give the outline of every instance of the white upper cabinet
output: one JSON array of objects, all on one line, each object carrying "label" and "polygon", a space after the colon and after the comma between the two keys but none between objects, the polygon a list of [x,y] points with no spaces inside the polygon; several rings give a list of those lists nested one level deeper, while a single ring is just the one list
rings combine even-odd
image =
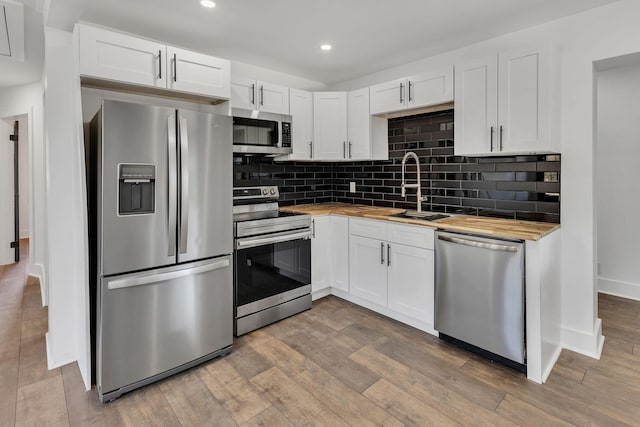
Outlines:
[{"label": "white upper cabinet", "polygon": [[167,52],[168,60],[171,64],[169,77],[167,86],[168,88],[185,92],[195,93],[228,99],[231,95],[230,90],[230,70],[229,61],[207,55],[178,48],[167,46]]},{"label": "white upper cabinet", "polygon": [[165,44],[78,23],[76,27],[78,33],[80,74],[84,76],[124,83],[134,85],[168,89],[216,98],[230,99],[230,61],[219,58],[169,46]]},{"label": "white upper cabinet", "polygon": [[347,118],[348,126],[347,159],[360,160],[371,158],[371,116],[369,110],[369,88],[366,88],[348,92]]},{"label": "white upper cabinet", "polygon": [[518,49],[485,58],[456,65],[454,150],[456,155],[503,155],[559,152],[559,139],[553,124],[557,122],[558,104],[550,98],[558,91],[554,89],[558,75],[555,65],[552,48],[548,47],[526,49]]},{"label": "white upper cabinet", "polygon": [[141,39],[99,28],[78,24],[79,40],[80,74],[82,75],[135,84],[165,88],[167,79],[166,58],[166,45],[157,42]]},{"label": "white upper cabinet", "polygon": [[453,67],[447,67],[383,83],[370,87],[371,95],[371,114],[381,114],[395,112],[406,109],[416,109],[445,103],[453,101],[454,78]]},{"label": "white upper cabinet", "polygon": [[240,108],[244,109],[255,110],[272,113],[290,115],[290,109],[289,88],[284,86],[277,85],[262,81],[244,78],[238,78],[234,77],[231,82],[231,104],[232,108]]},{"label": "white upper cabinet", "polygon": [[347,96],[346,92],[315,92],[313,95],[314,133],[313,146],[313,153],[314,159],[321,160],[343,160],[347,158]]},{"label": "white upper cabinet", "polygon": [[290,109],[292,120],[292,146],[293,152],[290,156],[291,159],[308,160],[313,159],[314,119],[313,121],[313,93],[311,92],[290,88]]},{"label": "white upper cabinet", "polygon": [[492,153],[497,150],[497,59],[495,55],[461,64],[457,64],[455,68],[455,75],[454,148],[456,155],[471,155],[479,153]]}]

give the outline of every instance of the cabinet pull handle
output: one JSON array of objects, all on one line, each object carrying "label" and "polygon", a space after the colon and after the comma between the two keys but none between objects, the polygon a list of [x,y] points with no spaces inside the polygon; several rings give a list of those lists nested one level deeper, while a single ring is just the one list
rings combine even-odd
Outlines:
[{"label": "cabinet pull handle", "polygon": [[343,141],[343,158],[347,159],[346,158],[346,141]]},{"label": "cabinet pull handle", "polygon": [[400,83],[400,103],[402,104],[404,101],[404,84],[402,83]]},{"label": "cabinet pull handle", "polygon": [[250,105],[255,105],[255,96],[256,98],[255,89],[255,84],[251,84],[251,93],[252,97],[250,103],[252,104]]},{"label": "cabinet pull handle", "polygon": [[387,266],[389,266],[391,265],[390,250],[390,244],[387,244]]},{"label": "cabinet pull handle", "polygon": [[384,248],[385,244],[381,242],[381,263],[383,266],[385,262],[384,255]]},{"label": "cabinet pull handle", "polygon": [[352,145],[351,141],[349,141],[348,146],[348,156],[350,160],[352,157]]},{"label": "cabinet pull handle", "polygon": [[316,233],[315,224],[315,219],[312,219],[312,238],[316,239],[315,238],[316,236],[315,231]]},{"label": "cabinet pull handle", "polygon": [[413,85],[411,81],[409,81],[408,84],[408,101],[411,102],[412,100],[412,87]]},{"label": "cabinet pull handle", "polygon": [[490,128],[490,151],[493,152],[493,142],[494,132],[494,128],[492,125]]},{"label": "cabinet pull handle", "polygon": [[174,82],[177,82],[177,56],[174,52],[173,59],[173,64],[174,72],[173,74]]},{"label": "cabinet pull handle", "polygon": [[260,87],[260,105],[264,105],[264,87],[262,84]]},{"label": "cabinet pull handle", "polygon": [[504,126],[500,125],[499,130],[499,150],[502,151],[503,151],[503,127]]},{"label": "cabinet pull handle", "polygon": [[311,140],[309,144],[310,146],[310,159],[313,159],[313,143]]},{"label": "cabinet pull handle", "polygon": [[159,50],[158,57],[159,70],[158,79],[162,80],[162,52],[163,51]]}]

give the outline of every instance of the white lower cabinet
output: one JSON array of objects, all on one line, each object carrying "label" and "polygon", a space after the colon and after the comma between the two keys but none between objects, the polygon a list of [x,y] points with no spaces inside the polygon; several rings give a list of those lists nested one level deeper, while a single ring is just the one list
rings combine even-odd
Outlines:
[{"label": "white lower cabinet", "polygon": [[379,311],[386,315],[424,330],[433,333],[434,302],[434,261],[433,242],[434,230],[428,227],[390,223],[386,221],[350,218],[349,257],[350,285],[349,294],[357,299],[353,302],[364,302],[373,303],[368,308]]},{"label": "white lower cabinet", "polygon": [[311,262],[312,274],[312,299],[320,298],[331,293],[332,288],[345,292],[349,292],[349,222],[347,217],[332,215],[314,216],[312,220]]},{"label": "white lower cabinet", "polygon": [[312,219],[311,263],[312,279],[312,293],[317,295],[319,293],[330,288],[331,284],[331,245],[332,241],[331,224],[331,220],[330,216],[317,216]]},{"label": "white lower cabinet", "polygon": [[350,238],[350,292],[351,294],[378,305],[383,306],[387,306],[387,266],[385,261],[386,243],[379,240],[360,236],[352,235]]},{"label": "white lower cabinet", "polygon": [[388,290],[388,308],[419,320],[433,325],[434,317],[434,251],[405,245],[389,243],[387,280]]},{"label": "white lower cabinet", "polygon": [[345,292],[349,292],[349,218],[344,216],[331,215],[331,233],[332,237],[331,242],[331,284],[332,288]]}]

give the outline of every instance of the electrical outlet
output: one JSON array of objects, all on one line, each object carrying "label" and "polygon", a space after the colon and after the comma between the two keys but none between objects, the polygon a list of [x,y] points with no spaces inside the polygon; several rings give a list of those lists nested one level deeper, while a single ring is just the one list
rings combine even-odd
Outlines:
[{"label": "electrical outlet", "polygon": [[355,193],[356,191],[356,183],[354,182],[350,182],[350,184],[349,189],[350,193]]}]

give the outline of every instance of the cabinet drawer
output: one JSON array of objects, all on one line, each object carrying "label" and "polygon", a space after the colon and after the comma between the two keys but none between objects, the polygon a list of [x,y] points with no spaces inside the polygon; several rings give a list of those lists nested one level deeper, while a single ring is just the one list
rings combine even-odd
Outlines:
[{"label": "cabinet drawer", "polygon": [[417,226],[398,224],[388,224],[388,235],[387,239],[389,242],[412,246],[427,249],[434,249],[434,229],[424,226]]},{"label": "cabinet drawer", "polygon": [[350,218],[350,234],[386,241],[387,239],[387,222],[367,219],[354,218]]}]

